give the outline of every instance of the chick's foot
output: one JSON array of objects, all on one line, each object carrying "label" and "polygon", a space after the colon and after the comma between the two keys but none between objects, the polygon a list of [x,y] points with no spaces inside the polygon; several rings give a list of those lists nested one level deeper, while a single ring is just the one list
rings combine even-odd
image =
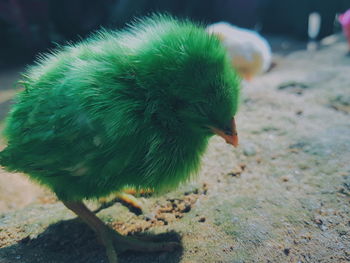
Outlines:
[{"label": "chick's foot", "polygon": [[99,239],[105,247],[107,256],[110,263],[118,263],[117,252],[132,251],[149,252],[168,251],[172,251],[180,247],[180,244],[176,242],[151,242],[147,240],[143,239],[139,239],[132,237],[124,236],[115,231],[110,228],[92,212],[85,206],[83,202],[69,201],[63,201],[64,205],[71,210],[76,214],[95,231]]}]

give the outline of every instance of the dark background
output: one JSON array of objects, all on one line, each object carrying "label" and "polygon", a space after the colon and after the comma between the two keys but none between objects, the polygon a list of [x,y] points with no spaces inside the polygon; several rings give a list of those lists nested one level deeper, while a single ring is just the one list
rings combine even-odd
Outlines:
[{"label": "dark background", "polygon": [[288,35],[300,39],[307,40],[307,33],[308,17],[311,12],[315,11],[319,12],[322,18],[321,30],[318,38],[322,38],[333,33],[336,28],[335,17],[337,13],[343,12],[350,7],[350,0],[206,0],[76,0],[0,0],[0,67],[6,67],[30,61],[39,52],[44,51],[58,43],[58,44],[76,40],[83,37],[102,26],[108,28],[121,28],[136,16],[146,15],[153,12],[165,12],[181,17],[189,17],[194,20],[209,23],[220,21],[227,21],[242,27],[253,28],[257,29],[263,33]]}]

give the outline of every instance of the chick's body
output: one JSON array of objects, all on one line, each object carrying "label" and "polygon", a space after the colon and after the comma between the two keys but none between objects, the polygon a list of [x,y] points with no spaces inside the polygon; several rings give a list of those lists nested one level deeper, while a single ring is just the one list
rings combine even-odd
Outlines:
[{"label": "chick's body", "polygon": [[216,38],[206,34],[204,29],[186,21],[180,22],[168,17],[157,16],[140,22],[128,31],[116,32],[101,32],[78,44],[65,47],[44,57],[34,66],[28,69],[22,82],[25,89],[19,94],[7,120],[5,134],[9,145],[0,155],[0,163],[10,170],[22,171],[37,181],[51,188],[61,200],[78,200],[105,196],[126,186],[159,190],[171,188],[185,180],[198,169],[200,158],[212,133],[206,127],[210,126],[225,130],[236,110],[238,97],[238,84],[235,72],[231,69],[223,47]]}]

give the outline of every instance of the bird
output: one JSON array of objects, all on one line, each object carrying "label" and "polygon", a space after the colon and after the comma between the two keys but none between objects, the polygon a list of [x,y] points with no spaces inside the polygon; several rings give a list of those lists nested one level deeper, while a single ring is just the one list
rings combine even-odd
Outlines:
[{"label": "bird", "polygon": [[138,190],[147,189],[160,193],[173,189],[187,181],[198,173],[201,158],[212,135],[219,135],[229,144],[237,147],[238,139],[235,118],[238,106],[241,79],[231,65],[225,49],[217,38],[208,34],[203,26],[187,19],[180,19],[166,14],[156,14],[136,19],[125,30],[101,30],[75,44],[69,43],[39,57],[35,64],[28,67],[19,83],[24,88],[17,96],[7,117],[4,132],[7,146],[0,154],[0,164],[9,171],[20,171],[36,182],[51,189],[62,202],[91,228],[105,247],[109,263],[116,263],[120,252],[127,250],[142,251],[172,251],[179,247],[178,242],[152,242],[122,235],[110,228],[85,205],[83,201],[99,199],[128,187]]},{"label": "bird", "polygon": [[342,27],[343,32],[347,40],[348,44],[348,51],[350,54],[350,9],[349,9],[344,13],[339,15],[338,20]]},{"label": "bird", "polygon": [[227,51],[231,60],[232,65],[243,78],[249,81],[259,74],[266,72],[270,68],[272,57],[271,48],[267,41],[255,31],[238,27],[225,22],[219,22],[209,25],[206,29],[208,33],[216,35],[221,40]]}]

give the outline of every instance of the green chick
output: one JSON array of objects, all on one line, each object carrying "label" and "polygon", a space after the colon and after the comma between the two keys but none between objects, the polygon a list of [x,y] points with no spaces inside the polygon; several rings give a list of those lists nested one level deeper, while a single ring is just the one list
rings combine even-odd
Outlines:
[{"label": "green chick", "polygon": [[40,57],[35,65],[28,68],[20,82],[24,88],[17,96],[7,119],[4,133],[8,145],[0,154],[0,162],[7,170],[24,172],[33,180],[50,188],[65,205],[74,212],[93,229],[106,248],[109,263],[117,263],[117,252],[126,250],[149,251],[168,251],[177,248],[178,242],[151,242],[123,236],[111,229],[83,204],[83,200],[101,198],[127,187],[138,189],[150,189],[155,192],[170,190],[192,177],[198,170],[202,156],[212,135],[218,134],[235,147],[238,142],[234,119],[237,109],[240,79],[232,67],[224,48],[217,37],[207,33],[204,27],[187,20],[178,20],[167,15],[154,15],[136,21],[124,31],[101,31],[77,44],[69,44]]}]

